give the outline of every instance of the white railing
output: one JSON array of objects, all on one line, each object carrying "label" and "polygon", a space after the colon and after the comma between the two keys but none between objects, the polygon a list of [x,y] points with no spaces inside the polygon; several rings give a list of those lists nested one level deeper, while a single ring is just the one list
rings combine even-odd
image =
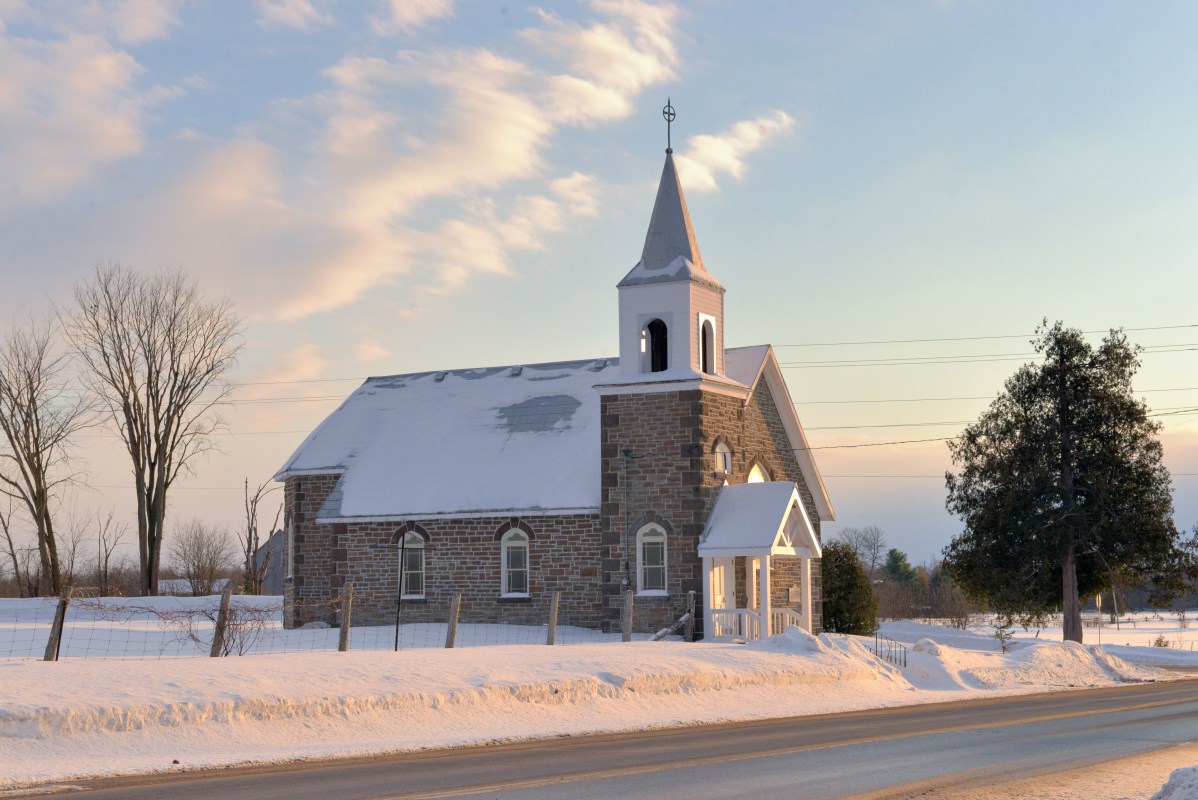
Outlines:
[{"label": "white railing", "polygon": [[713,632],[712,637],[725,637],[747,641],[752,641],[760,638],[760,620],[757,612],[749,609],[713,609],[711,613]]},{"label": "white railing", "polygon": [[771,610],[771,633],[778,634],[783,632],[787,626],[792,626],[804,628],[803,621],[801,613],[790,608],[776,608]]}]

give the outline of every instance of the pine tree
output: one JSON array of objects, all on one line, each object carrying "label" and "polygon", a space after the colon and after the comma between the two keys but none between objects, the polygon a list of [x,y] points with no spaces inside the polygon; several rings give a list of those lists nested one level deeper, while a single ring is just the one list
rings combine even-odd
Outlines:
[{"label": "pine tree", "polygon": [[988,409],[949,447],[956,472],[946,472],[947,508],[964,521],[964,531],[944,550],[944,566],[965,592],[997,613],[1022,617],[1064,610],[1064,639],[1082,642],[1079,598],[1108,589],[1115,571],[1143,579],[1164,579],[1188,562],[1173,521],[1169,474],[1162,462],[1159,424],[1150,418],[1147,406],[1133,395],[1132,379],[1139,366],[1139,348],[1129,343],[1122,332],[1114,329],[1096,349],[1086,342],[1081,332],[1059,324],[1041,327],[1032,343],[1044,361],[1020,367]]}]

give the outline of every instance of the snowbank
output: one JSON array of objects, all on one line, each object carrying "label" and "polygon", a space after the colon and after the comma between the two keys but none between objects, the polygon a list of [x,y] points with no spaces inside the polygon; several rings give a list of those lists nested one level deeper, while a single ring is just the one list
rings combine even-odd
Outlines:
[{"label": "snowbank", "polygon": [[908,668],[899,669],[878,659],[864,645],[872,640],[832,635],[813,636],[794,628],[752,645],[635,642],[567,647],[521,646],[391,652],[318,652],[220,659],[0,661],[0,786],[23,785],[53,779],[403,750],[583,733],[833,712],[1041,690],[1046,686],[1105,685],[1157,677],[1153,671],[1130,665],[1099,650],[1044,644],[1006,654],[964,650],[925,639],[912,649]]},{"label": "snowbank", "polygon": [[1150,800],[1198,800],[1198,767],[1188,767],[1173,771],[1168,781]]}]

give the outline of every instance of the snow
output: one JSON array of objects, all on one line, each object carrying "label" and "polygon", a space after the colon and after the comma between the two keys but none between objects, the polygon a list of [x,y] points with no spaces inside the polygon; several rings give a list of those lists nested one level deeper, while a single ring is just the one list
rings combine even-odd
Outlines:
[{"label": "snow", "polygon": [[792,541],[781,543],[780,548],[805,548],[813,558],[821,554],[818,541],[802,507],[794,482],[761,482],[757,483],[728,484],[721,487],[698,548],[699,556],[767,555],[780,551],[775,548],[786,524],[791,528]]},{"label": "snow", "polygon": [[319,514],[321,521],[352,518],[411,517],[463,513],[502,513],[519,510],[594,512],[599,506],[599,400],[593,386],[618,363],[614,358],[370,378],[306,439],[275,479],[303,473],[342,472],[335,496]]},{"label": "snow", "polygon": [[1198,800],[1198,767],[1189,767],[1178,769],[1173,771],[1165,785],[1157,793],[1152,796],[1151,800]]},{"label": "snow", "polygon": [[[319,514],[319,521],[399,519],[445,515],[503,515],[512,512],[597,513],[600,500],[599,395],[594,386],[620,383],[617,358],[600,359],[370,377],[308,436],[274,478],[308,474],[341,474],[340,482]],[[769,346],[726,349],[729,378],[753,384]],[[688,371],[678,379],[711,378]]]},{"label": "snow", "polygon": [[[80,777],[421,749],[562,735],[833,712],[1158,679],[1164,674],[1149,666],[1131,664],[1100,649],[1042,641],[1021,642],[1007,654],[996,652],[983,634],[932,628],[913,642],[905,670],[881,661],[866,649],[873,639],[834,635],[813,636],[796,628],[752,645],[669,642],[604,643],[569,646],[507,645],[477,648],[339,652],[320,650],[216,659],[74,658],[67,654],[57,663],[0,658],[0,788]],[[42,626],[45,605],[34,601],[6,601],[28,606],[26,618]],[[313,648],[330,646],[335,630],[305,631]],[[153,605],[184,607],[194,599],[156,598]],[[116,628],[96,620],[92,631],[100,639]],[[0,612],[0,642],[12,622]],[[527,641],[543,641],[543,629],[532,628]],[[366,639],[371,629],[353,629],[354,639]]]}]

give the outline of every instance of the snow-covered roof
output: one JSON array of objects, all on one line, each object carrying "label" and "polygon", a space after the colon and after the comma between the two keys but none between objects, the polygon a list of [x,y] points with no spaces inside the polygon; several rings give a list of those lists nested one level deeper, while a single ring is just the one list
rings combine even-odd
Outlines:
[{"label": "snow-covered roof", "polygon": [[699,556],[803,555],[817,558],[821,551],[817,538],[804,510],[795,484],[791,482],[763,482],[725,485],[721,488],[701,539],[698,551]]},{"label": "snow-covered roof", "polygon": [[619,286],[680,280],[696,281],[723,290],[719,283],[704,266],[671,152],[668,150],[654,205],[641,259],[619,284]]},{"label": "snow-covered roof", "polygon": [[280,480],[293,475],[338,472],[343,476],[318,516],[323,520],[478,513],[592,511],[600,505],[599,398],[592,386],[618,367],[617,359],[592,360],[412,374],[370,378],[332,413],[302,444],[275,477]]},{"label": "snow-covered roof", "polygon": [[[599,386],[614,384],[620,375],[617,358],[370,377],[304,440],[274,478],[278,480],[305,474],[338,474],[342,477],[318,514],[319,520],[399,519],[426,516],[594,512],[600,505]],[[784,386],[773,385],[776,362],[768,345],[725,350],[726,375],[735,384],[751,388],[766,375],[819,510],[821,519],[831,519],[831,508]]]}]

